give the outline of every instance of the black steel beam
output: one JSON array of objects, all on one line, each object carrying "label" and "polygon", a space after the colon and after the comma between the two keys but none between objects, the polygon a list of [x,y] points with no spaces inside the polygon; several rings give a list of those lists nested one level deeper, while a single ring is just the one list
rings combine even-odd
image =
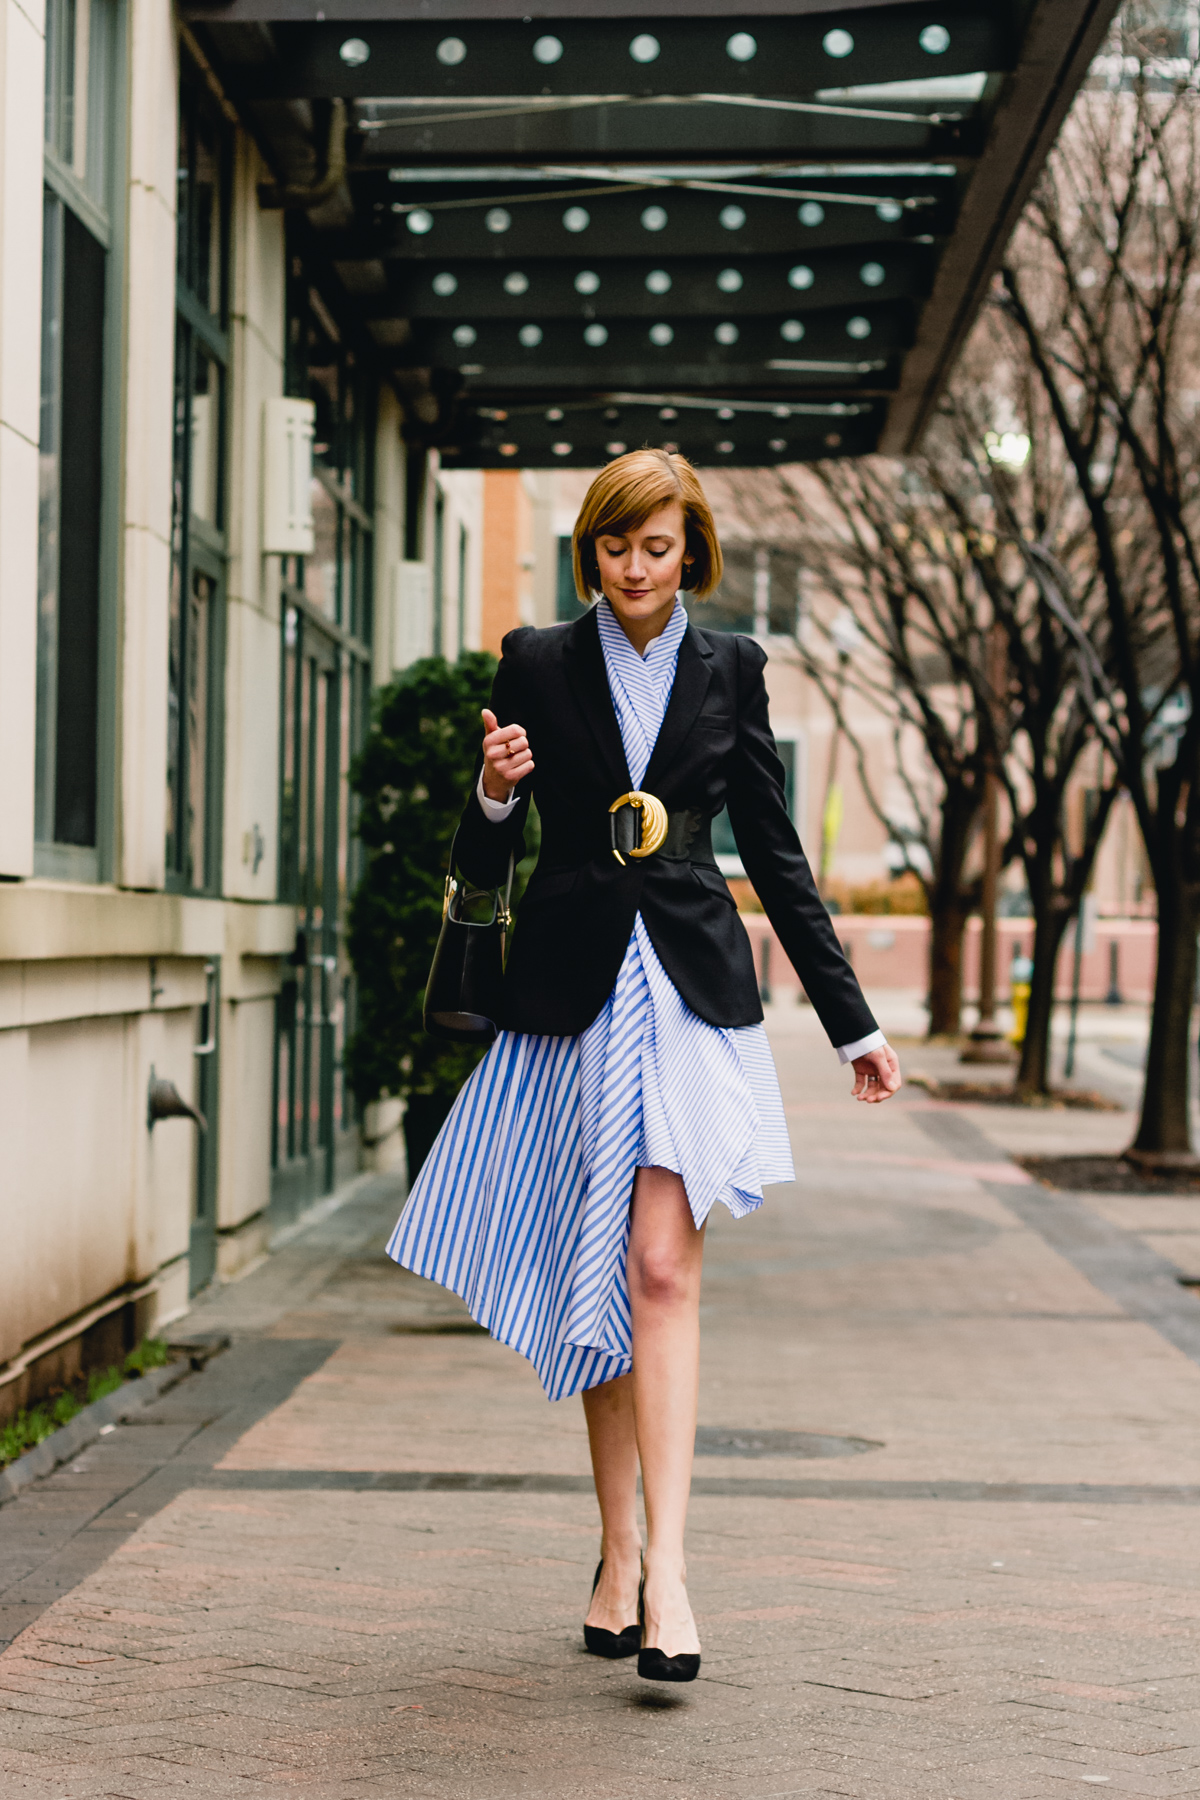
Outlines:
[{"label": "black steel beam", "polygon": [[931,245],[875,245],[854,254],[826,252],[801,260],[791,257],[742,257],[604,261],[598,270],[582,262],[533,260],[504,267],[486,261],[453,261],[427,265],[342,261],[334,263],[349,292],[369,295],[382,281],[387,289],[366,301],[374,318],[403,317],[412,320],[545,322],[549,320],[659,319],[665,311],[694,318],[739,319],[784,313],[804,320],[815,309],[920,298],[926,291],[936,259]]},{"label": "black steel beam", "polygon": [[613,395],[607,404],[598,401],[545,407],[517,406],[506,408],[463,405],[455,421],[454,436],[463,443],[472,438],[493,446],[519,438],[524,447],[549,447],[566,439],[583,448],[604,449],[619,439],[630,445],[663,436],[710,447],[735,437],[743,445],[818,443],[849,430],[878,431],[883,419],[883,404],[876,400],[856,404],[747,404],[734,398],[701,403],[678,396],[665,396],[654,402]]},{"label": "black steel beam", "polygon": [[695,395],[727,394],[747,399],[821,398],[832,399],[890,395],[899,383],[902,354],[897,352],[888,357],[863,359],[783,357],[754,362],[676,362],[666,371],[661,362],[636,361],[617,368],[590,363],[534,365],[526,361],[483,365],[461,364],[457,373],[460,388],[469,398],[506,404],[534,398],[548,405],[571,397],[594,396],[617,387],[649,392],[663,385],[665,373],[678,392]]},{"label": "black steel beam", "polygon": [[[422,101],[623,94],[638,95],[720,94],[798,96],[859,84],[1005,70],[1014,62],[1017,35],[1011,0],[994,0],[985,8],[966,0],[911,5],[858,13],[849,27],[837,12],[798,18],[747,16],[732,31],[725,20],[647,15],[635,23],[568,17],[462,21],[451,31],[442,23],[362,22],[277,25],[275,59],[245,74],[238,85],[243,98],[421,97]],[[904,101],[875,102],[903,112]]]},{"label": "black steel beam", "polygon": [[372,154],[394,162],[470,166],[486,163],[668,162],[790,160],[876,161],[891,158],[943,161],[973,156],[981,138],[972,107],[963,123],[929,121],[918,106],[906,107],[898,119],[871,117],[864,112],[824,115],[737,105],[654,100],[542,112],[460,108],[451,103],[411,111],[419,123],[391,123],[372,133]]},{"label": "black steel beam", "polygon": [[[561,257],[580,267],[596,258],[661,258],[771,255],[803,257],[838,245],[879,247],[948,234],[953,225],[959,183],[954,175],[936,174],[843,181],[813,177],[778,183],[782,193],[770,197],[678,187],[589,194],[563,189],[558,199],[513,194],[512,184],[500,183],[501,195],[456,192],[446,184],[428,190],[405,183],[371,186],[370,222],[327,238],[330,253],[346,260],[397,256],[442,266],[450,259],[486,259],[520,268],[525,260]],[[788,190],[825,195],[824,200],[790,198]],[[412,209],[396,214],[385,209],[392,203]],[[394,203],[377,198],[390,190]]]},{"label": "black steel beam", "polygon": [[[541,6],[528,0],[211,0],[185,0],[179,11],[185,20],[219,19],[234,22],[284,21],[317,22],[323,20],[405,22],[443,21],[453,24],[469,20],[508,20],[522,23],[558,15],[562,6]],[[752,16],[799,18],[830,13],[829,0],[654,0],[653,18],[744,18]],[[642,19],[651,16],[641,0],[572,0],[572,16],[581,19]],[[911,0],[843,0],[835,12],[841,17],[908,5]]]},{"label": "black steel beam", "polygon": [[583,413],[555,408],[536,415],[512,415],[495,422],[470,416],[460,419],[440,454],[444,468],[593,467],[631,449],[649,445],[679,450],[700,466],[747,467],[869,453],[877,442],[880,420],[871,410],[846,418],[787,419],[735,412],[733,408],[707,414],[688,409],[633,407]]},{"label": "black steel beam", "polygon": [[[741,445],[732,441],[728,452],[662,438],[648,440],[649,446],[680,449],[696,467],[755,468],[870,454],[878,447],[875,434],[853,433],[835,448],[816,443],[775,450],[759,445]],[[526,450],[519,445],[502,450],[493,447],[453,445],[439,452],[444,469],[491,469],[598,468],[610,459],[614,453],[572,445],[558,454],[542,448]]]},{"label": "black steel beam", "polygon": [[654,389],[671,382],[671,369],[683,365],[712,372],[710,381],[719,381],[725,367],[755,365],[765,371],[780,359],[857,364],[887,358],[911,343],[915,318],[911,305],[903,301],[813,312],[802,320],[797,313],[737,320],[663,313],[654,321],[613,318],[589,322],[528,319],[522,326],[510,321],[460,319],[455,326],[431,320],[417,324],[401,358],[412,366],[458,367],[463,373],[481,374],[498,365],[523,369],[541,385],[551,385],[567,368],[583,371],[582,381],[589,389],[644,385],[627,381],[622,372],[634,363],[656,370],[649,384]]}]

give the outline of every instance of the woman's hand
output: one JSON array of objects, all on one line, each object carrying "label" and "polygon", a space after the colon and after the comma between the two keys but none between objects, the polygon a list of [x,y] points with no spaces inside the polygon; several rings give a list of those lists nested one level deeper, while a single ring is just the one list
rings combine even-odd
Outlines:
[{"label": "woman's hand", "polygon": [[534,765],[524,728],[516,724],[500,728],[494,713],[485,708],[482,713],[485,730],[483,741],[484,762],[483,773],[483,788],[489,798],[498,801],[506,801],[517,784],[533,771]]},{"label": "woman's hand", "polygon": [[898,1059],[891,1046],[885,1045],[873,1051],[853,1059],[856,1080],[851,1097],[868,1103],[881,1103],[900,1088],[901,1082]]}]

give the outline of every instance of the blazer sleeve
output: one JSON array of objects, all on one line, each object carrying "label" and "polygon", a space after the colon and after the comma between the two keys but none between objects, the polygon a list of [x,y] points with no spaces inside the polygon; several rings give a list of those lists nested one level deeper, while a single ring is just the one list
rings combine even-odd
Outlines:
[{"label": "blazer sleeve", "polygon": [[772,925],[833,1045],[852,1044],[878,1029],[822,901],[786,804],[784,772],[770,725],[764,670],[767,656],[750,638],[738,637],[739,695],[737,744],[728,789],[729,815],[740,858]]},{"label": "blazer sleeve", "polygon": [[[519,863],[525,851],[524,826],[528,815],[533,776],[518,784],[516,801],[508,818],[496,823],[487,818],[478,801],[476,789],[483,758],[481,747],[476,756],[470,793],[460,819],[456,847],[456,863],[468,880],[483,888],[501,886],[506,879],[510,854]],[[526,723],[521,676],[521,641],[532,628],[521,628],[506,635],[492,687],[490,706],[500,724]]]}]

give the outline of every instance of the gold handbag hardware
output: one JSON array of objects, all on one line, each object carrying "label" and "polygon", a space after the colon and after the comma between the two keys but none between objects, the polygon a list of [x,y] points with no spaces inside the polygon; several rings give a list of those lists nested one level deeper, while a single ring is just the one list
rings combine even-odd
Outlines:
[{"label": "gold handbag hardware", "polygon": [[[636,859],[644,858],[657,851],[666,838],[668,830],[668,816],[665,806],[657,797],[641,790],[632,790],[615,800],[608,810],[613,816],[626,804],[641,814],[641,835],[638,847],[628,849],[628,855]],[[625,858],[616,846],[616,824],[614,816],[612,823],[612,854],[621,865],[625,867]]]}]

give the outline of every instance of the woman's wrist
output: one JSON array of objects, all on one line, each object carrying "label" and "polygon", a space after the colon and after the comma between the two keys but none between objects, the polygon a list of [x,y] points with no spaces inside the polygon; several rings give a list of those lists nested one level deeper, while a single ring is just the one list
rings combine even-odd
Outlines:
[{"label": "woman's wrist", "polygon": [[510,816],[515,800],[515,790],[511,790],[503,800],[494,800],[486,793],[482,769],[475,787],[476,798],[484,815],[490,823],[500,823]]},{"label": "woman's wrist", "polygon": [[488,798],[499,803],[507,803],[513,793],[514,785],[506,782],[490,763],[485,761],[482,773],[483,790]]}]

